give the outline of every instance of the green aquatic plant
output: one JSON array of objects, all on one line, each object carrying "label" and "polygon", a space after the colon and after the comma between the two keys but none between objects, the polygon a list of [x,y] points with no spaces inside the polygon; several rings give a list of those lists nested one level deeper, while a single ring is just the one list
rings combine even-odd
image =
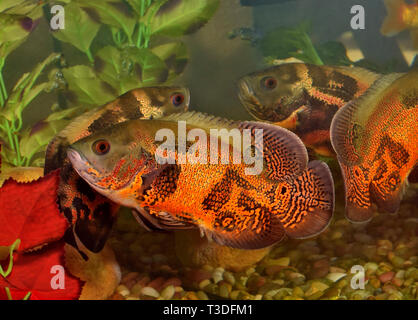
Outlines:
[{"label": "green aquatic plant", "polygon": [[[176,38],[195,32],[211,18],[219,6],[219,0],[62,0],[52,3],[63,5],[65,21],[64,29],[51,31],[54,41],[55,52],[51,54],[31,71],[22,75],[10,92],[8,92],[2,74],[7,57],[26,40],[35,28],[38,20],[45,18],[49,24],[51,18],[49,1],[37,2],[26,0],[2,0],[0,4],[0,138],[3,166],[42,166],[46,146],[55,134],[67,125],[72,118],[93,107],[103,104],[132,89],[145,86],[169,84],[184,71],[189,59],[186,45]],[[50,115],[40,122],[24,127],[23,111],[44,91],[49,92],[58,89],[66,99],[66,103],[52,106]],[[63,43],[69,44],[85,54],[86,63],[73,65],[62,60]],[[49,80],[39,83],[40,77],[49,66],[56,66],[49,74]]]},{"label": "green aquatic plant", "polygon": [[[46,67],[54,62],[60,57],[56,54],[52,54],[31,71],[22,75],[10,92],[7,91],[3,75],[3,70],[8,56],[25,41],[36,27],[36,22],[42,15],[41,6],[28,1],[3,1],[0,6],[0,130],[1,156],[3,160],[2,166],[28,166],[36,163],[35,155],[47,144],[50,137],[45,137],[45,132],[55,133],[62,128],[48,119],[43,123],[42,128],[23,128],[23,110],[44,91],[52,90],[54,84],[52,80],[40,83],[37,81]],[[58,119],[57,114],[50,118]]]},{"label": "green aquatic plant", "polygon": [[188,54],[186,45],[181,41],[173,38],[181,37],[196,31],[212,17],[219,5],[219,0],[129,0],[125,1],[111,0],[75,0],[65,1],[65,29],[59,30],[52,33],[57,40],[68,43],[84,53],[88,63],[70,66],[61,71],[67,84],[69,101],[74,105],[97,105],[102,104],[132,89],[145,86],[168,84],[183,72],[188,62]]},{"label": "green aquatic plant", "polygon": [[280,27],[269,32],[258,41],[258,45],[268,64],[274,64],[276,60],[283,60],[291,58],[295,58],[303,62],[318,65],[356,66],[366,68],[373,71],[384,74],[401,71],[402,63],[395,59],[390,60],[384,63],[378,63],[366,59],[362,59],[358,61],[352,61],[347,55],[347,50],[343,43],[336,41],[329,41],[317,44],[313,43],[309,34],[310,26],[308,21],[294,27]]},{"label": "green aquatic plant", "polygon": [[281,27],[267,33],[260,41],[260,48],[264,56],[273,59],[287,59],[293,57],[305,62],[319,65],[323,65],[324,63],[312,42],[308,33],[309,27],[309,23],[304,23],[292,28]]},{"label": "green aquatic plant", "polygon": [[[1,248],[5,249],[5,251],[7,251],[9,262],[8,266],[6,270],[3,270],[2,266],[0,264],[0,274],[3,278],[7,278],[10,274],[12,272],[13,266],[13,252],[17,250],[18,250],[19,247],[21,242],[20,239],[16,239],[13,244],[8,247],[0,247]],[[13,298],[9,287],[5,287],[4,289],[6,293],[6,295],[9,300],[13,300]],[[23,300],[28,300],[31,295],[31,292],[29,292],[24,296]]]}]

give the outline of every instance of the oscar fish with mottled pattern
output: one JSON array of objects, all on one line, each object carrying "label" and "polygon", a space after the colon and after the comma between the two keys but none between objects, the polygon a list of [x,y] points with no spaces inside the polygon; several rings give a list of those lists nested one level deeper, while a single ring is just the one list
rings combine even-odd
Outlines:
[{"label": "oscar fish with mottled pattern", "polygon": [[371,219],[375,211],[373,207],[377,206],[380,212],[397,213],[404,192],[408,184],[407,178],[410,172],[417,166],[418,150],[418,70],[413,70],[406,74],[391,74],[381,78],[361,97],[349,103],[337,112],[331,126],[331,140],[344,176],[346,203],[346,215],[352,222],[364,222]]},{"label": "oscar fish with mottled pattern", "polygon": [[[68,156],[78,174],[98,192],[120,204],[135,209],[140,214],[145,210],[151,210],[153,223],[164,229],[198,228],[211,239],[220,244],[236,248],[253,249],[270,246],[283,239],[286,235],[291,238],[307,238],[322,232],[330,222],[334,207],[334,189],[332,176],[327,165],[320,161],[309,162],[305,146],[294,133],[274,125],[255,122],[237,122],[195,112],[189,112],[152,120],[132,120],[117,125],[76,142],[68,150]],[[160,129],[169,129],[176,137],[176,144],[183,144],[178,131],[178,121],[185,121],[187,133],[197,128],[209,134],[211,129],[246,131],[254,140],[257,129],[262,130],[263,145],[253,144],[252,152],[262,154],[263,170],[259,175],[246,175],[248,164],[231,162],[234,150],[224,135],[201,142],[209,148],[209,143],[218,143],[218,154],[225,147],[230,150],[230,162],[211,163],[209,153],[196,152],[208,161],[179,163],[178,158],[186,155],[177,145],[166,149],[165,155],[174,161],[163,164],[155,159],[161,144],[155,138]]]},{"label": "oscar fish with mottled pattern", "polygon": [[319,66],[301,63],[291,63],[272,67],[262,71],[252,73],[242,78],[238,83],[240,100],[249,113],[256,119],[273,123],[293,131],[299,136],[307,147],[324,156],[335,156],[330,142],[329,131],[331,122],[336,112],[348,102],[360,96],[380,76],[365,69],[354,67],[343,67]]},{"label": "oscar fish with mottled pattern", "polygon": [[113,101],[105,105],[92,110],[78,117],[59,133],[54,138],[48,145],[45,161],[45,174],[61,167],[58,195],[58,201],[60,209],[71,224],[72,228],[67,231],[66,238],[67,242],[77,247],[77,239],[90,251],[97,252],[102,249],[112,227],[119,205],[110,201],[95,191],[76,173],[67,157],[66,152],[69,145],[98,131],[104,130],[116,124],[130,119],[145,118],[157,118],[174,113],[187,111],[190,103],[190,94],[188,89],[180,87],[146,87],[129,91]]}]

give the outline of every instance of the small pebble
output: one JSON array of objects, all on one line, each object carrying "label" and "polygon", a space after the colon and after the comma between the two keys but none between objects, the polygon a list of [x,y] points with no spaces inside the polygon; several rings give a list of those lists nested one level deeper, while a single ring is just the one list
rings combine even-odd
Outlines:
[{"label": "small pebble", "polygon": [[197,294],[197,298],[198,296],[199,300],[209,300],[209,298],[205,292],[203,291],[198,291]]},{"label": "small pebble", "polygon": [[174,296],[175,292],[175,287],[172,285],[170,285],[166,287],[161,291],[161,297],[166,300],[168,300],[172,298]]},{"label": "small pebble", "polygon": [[116,292],[125,297],[129,295],[130,294],[130,290],[124,285],[119,285],[116,290]]},{"label": "small pebble", "polygon": [[328,279],[334,282],[336,282],[347,275],[346,273],[330,273],[325,277]]},{"label": "small pebble", "polygon": [[391,280],[392,280],[395,275],[396,274],[392,271],[390,271],[385,273],[384,273],[379,276],[379,280],[383,283],[385,283]]},{"label": "small pebble", "polygon": [[218,267],[220,268],[215,268],[212,275],[212,279],[213,279],[215,284],[221,281],[222,279],[223,281],[224,268],[222,268]]},{"label": "small pebble", "polygon": [[231,272],[225,271],[227,272],[224,272],[223,276],[226,281],[232,285],[234,285],[236,281],[235,282],[235,278],[234,276]]},{"label": "small pebble", "polygon": [[211,281],[208,279],[204,279],[206,280],[202,280],[199,284],[199,288],[202,289],[203,289],[210,284],[211,284]]},{"label": "small pebble", "polygon": [[142,295],[151,297],[156,298],[158,298],[160,295],[158,291],[151,287],[144,287],[143,289],[142,287],[141,293]]},{"label": "small pebble", "polygon": [[230,284],[225,282],[219,286],[219,295],[223,298],[229,298],[229,297],[231,290],[232,289]]}]

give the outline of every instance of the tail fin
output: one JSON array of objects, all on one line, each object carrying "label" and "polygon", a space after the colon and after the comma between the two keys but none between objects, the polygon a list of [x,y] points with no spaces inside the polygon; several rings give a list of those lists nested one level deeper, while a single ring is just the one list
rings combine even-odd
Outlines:
[{"label": "tail fin", "polygon": [[318,161],[313,161],[308,164],[307,169],[298,177],[294,181],[294,189],[288,198],[289,202],[286,212],[279,216],[287,235],[292,238],[296,238],[301,239],[315,236],[327,228],[331,220],[334,209],[334,184],[330,169],[324,162]]},{"label": "tail fin", "polygon": [[384,0],[385,5],[387,9],[388,14],[383,23],[381,29],[381,34],[388,36],[393,36],[402,31],[407,27],[403,19],[402,14],[403,10],[407,7],[403,0]]}]

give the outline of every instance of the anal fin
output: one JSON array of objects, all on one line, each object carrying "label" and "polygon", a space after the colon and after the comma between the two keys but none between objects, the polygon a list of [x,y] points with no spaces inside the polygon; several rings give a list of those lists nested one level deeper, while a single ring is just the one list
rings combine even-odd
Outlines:
[{"label": "anal fin", "polygon": [[148,208],[137,207],[139,208],[132,210],[133,215],[139,223],[149,231],[160,231],[180,229],[188,229],[195,228],[195,226],[189,223],[179,220],[175,218],[170,214],[166,212],[162,212],[151,210]]}]

